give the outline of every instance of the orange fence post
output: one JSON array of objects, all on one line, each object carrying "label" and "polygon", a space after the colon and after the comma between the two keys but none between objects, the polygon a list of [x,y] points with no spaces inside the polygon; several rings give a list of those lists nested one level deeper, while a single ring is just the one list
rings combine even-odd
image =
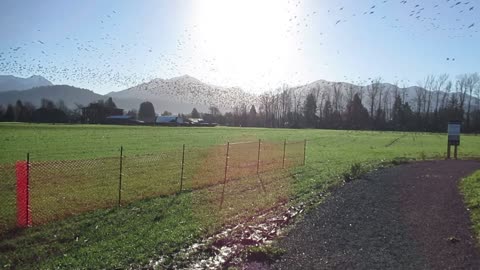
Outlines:
[{"label": "orange fence post", "polygon": [[27,153],[27,161],[18,161],[16,164],[16,190],[17,212],[17,227],[22,228],[28,227],[32,225],[30,212],[29,189],[29,170],[30,164],[29,157],[29,153]]}]

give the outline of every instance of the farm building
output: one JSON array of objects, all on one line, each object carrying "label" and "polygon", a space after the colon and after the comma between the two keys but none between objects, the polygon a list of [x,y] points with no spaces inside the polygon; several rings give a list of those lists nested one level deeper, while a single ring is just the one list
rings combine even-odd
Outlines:
[{"label": "farm building", "polygon": [[126,115],[112,115],[114,116],[110,116],[106,117],[105,122],[107,124],[133,125],[140,124],[144,124],[144,122],[142,121],[136,120],[132,117],[134,116]]},{"label": "farm building", "polygon": [[205,121],[204,119],[200,118],[188,118],[188,123],[193,126],[215,126],[218,124],[214,123],[210,123]]},{"label": "farm building", "polygon": [[85,123],[96,124],[105,122],[106,118],[110,116],[123,116],[124,110],[122,109],[103,106],[103,105],[95,103],[91,103],[89,106],[82,108],[82,122]]},{"label": "farm building", "polygon": [[179,125],[183,125],[187,123],[183,117],[175,116],[158,116],[155,121],[156,124],[159,125],[173,125],[171,126]]}]

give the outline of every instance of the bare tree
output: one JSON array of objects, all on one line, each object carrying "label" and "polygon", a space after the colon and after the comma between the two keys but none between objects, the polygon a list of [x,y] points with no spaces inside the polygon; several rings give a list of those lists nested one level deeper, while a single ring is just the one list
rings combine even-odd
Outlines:
[{"label": "bare tree", "polygon": [[354,96],[357,92],[356,88],[352,85],[354,84],[349,84],[346,90],[346,97],[347,101],[346,99],[347,104],[353,102]]},{"label": "bare tree", "polygon": [[441,91],[443,87],[447,81],[449,77],[449,75],[447,74],[441,74],[437,79],[435,85],[435,90],[434,88],[435,94],[435,111],[439,112],[438,111],[440,104],[440,97]]},{"label": "bare tree", "polygon": [[444,92],[441,103],[441,108],[446,108],[447,106],[448,99],[451,93],[451,88],[452,90],[453,85],[452,81],[448,81],[446,84]]},{"label": "bare tree", "polygon": [[334,83],[333,86],[333,100],[332,100],[334,111],[339,112],[341,111],[341,103],[343,98],[343,94],[340,83]]},{"label": "bare tree", "polygon": [[328,101],[330,101],[330,92],[326,91],[323,91],[321,94],[321,99],[319,111],[319,115],[321,119],[324,119],[326,116],[324,112],[325,112],[324,107],[325,109],[325,103]]},{"label": "bare tree", "polygon": [[280,95],[280,108],[281,112],[280,121],[280,127],[285,127],[286,122],[287,124],[287,119],[289,112],[291,112],[292,103],[291,101],[290,92],[287,85],[283,85],[282,88]]},{"label": "bare tree", "polygon": [[463,111],[464,108],[467,91],[467,87],[466,86],[469,79],[469,77],[467,74],[463,74],[458,77],[456,85],[456,91],[459,96],[460,106],[460,107]]},{"label": "bare tree", "polygon": [[382,103],[383,99],[382,100],[383,93],[384,95],[385,85],[383,84],[379,84],[378,89],[378,102],[377,111],[382,110],[382,105],[381,107]]},{"label": "bare tree", "polygon": [[[386,88],[383,94],[383,98],[382,103],[383,101],[383,109],[385,114],[385,118],[388,119],[390,119],[391,107],[392,96],[391,95],[394,91],[395,88]],[[394,95],[393,97],[395,97]]]},{"label": "bare tree", "polygon": [[415,93],[416,111],[418,116],[420,116],[421,113],[425,106],[425,97],[426,91],[424,88],[420,87],[415,87]]},{"label": "bare tree", "polygon": [[407,93],[407,88],[405,84],[406,83],[403,83],[403,87],[400,89],[402,101],[404,102],[406,101]]},{"label": "bare tree", "polygon": [[262,94],[260,97],[260,102],[265,114],[264,122],[264,126],[267,127],[272,127],[272,118],[273,102],[272,104],[273,97],[272,93],[267,92],[267,93]]},{"label": "bare tree", "polygon": [[466,126],[468,130],[470,128],[470,124],[471,116],[470,118],[471,106],[471,102],[473,94],[473,92],[480,80],[478,73],[473,73],[469,75],[468,76],[466,82],[465,88],[468,90],[468,97],[467,112]]},{"label": "bare tree", "polygon": [[479,110],[480,110],[480,83],[478,83],[477,86],[474,91],[477,101],[476,103],[477,103],[476,109]]},{"label": "bare tree", "polygon": [[293,123],[298,123],[299,119],[298,120],[298,115],[300,111],[301,102],[297,91],[290,89],[290,94],[291,100],[293,107],[293,119],[291,119]]},{"label": "bare tree", "polygon": [[426,91],[424,97],[425,98],[424,103],[424,112],[427,114],[425,115],[429,115],[431,107],[432,98],[434,90],[434,85],[436,80],[436,76],[434,75],[429,75],[425,80],[424,87],[423,87]]},{"label": "bare tree", "polygon": [[366,90],[367,94],[367,96],[370,108],[370,116],[373,117],[374,117],[374,115],[375,103],[380,90],[381,78],[376,78],[378,79],[373,80],[371,84],[367,86]]}]

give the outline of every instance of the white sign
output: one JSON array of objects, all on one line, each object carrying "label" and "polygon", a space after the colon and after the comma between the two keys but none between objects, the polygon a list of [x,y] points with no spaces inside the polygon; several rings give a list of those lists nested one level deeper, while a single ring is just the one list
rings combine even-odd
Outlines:
[{"label": "white sign", "polygon": [[460,129],[461,125],[458,123],[449,123],[448,126],[448,135],[451,136],[459,136],[460,134]]}]

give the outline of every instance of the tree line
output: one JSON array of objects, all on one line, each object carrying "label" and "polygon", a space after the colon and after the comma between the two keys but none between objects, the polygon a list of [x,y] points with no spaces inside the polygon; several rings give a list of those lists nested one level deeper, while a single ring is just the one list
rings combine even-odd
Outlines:
[{"label": "tree line", "polygon": [[62,100],[56,102],[46,99],[42,99],[39,109],[30,102],[23,102],[19,99],[14,105],[10,104],[5,108],[0,105],[0,121],[7,122],[26,122],[49,123],[65,123],[78,120],[80,116],[80,111],[69,109]]},{"label": "tree line", "polygon": [[421,83],[421,87],[412,87],[413,97],[408,97],[408,88],[382,83],[381,78],[373,79],[370,85],[359,87],[352,84],[338,83],[331,83],[327,89],[321,86],[313,88],[307,93],[286,86],[271,92],[262,94],[257,105],[251,105],[243,104],[234,108],[232,112],[222,113],[215,107],[210,107],[209,112],[202,114],[203,118],[210,122],[216,122],[223,125],[240,126],[282,128],[321,128],[326,129],[418,131],[441,132],[446,131],[448,121],[454,120],[463,122],[462,131],[467,132],[480,132],[480,78],[478,73],[459,75],[455,80],[450,80],[448,75],[429,76]]},{"label": "tree line", "polygon": [[[60,100],[56,102],[48,99],[42,99],[38,108],[30,102],[23,102],[19,100],[14,104],[10,104],[4,107],[0,104],[0,122],[21,122],[44,123],[104,123],[107,117],[113,115],[115,110],[118,109],[113,99],[110,96],[109,99],[92,102],[87,106],[76,104],[74,109],[67,107],[64,101]],[[147,101],[140,104],[139,110],[129,110],[126,115],[130,116],[134,119],[142,120],[148,123],[155,121],[155,111],[152,103]]]},{"label": "tree line", "polygon": [[[459,75],[453,80],[446,74],[429,76],[417,87],[411,88],[409,97],[407,88],[383,83],[379,77],[366,86],[359,86],[343,83],[331,83],[326,87],[321,85],[305,91],[284,86],[274,91],[262,94],[254,104],[244,104],[234,107],[232,111],[223,113],[216,106],[211,106],[207,112],[200,113],[195,107],[189,114],[178,114],[183,117],[202,118],[207,122],[230,126],[284,128],[320,128],[327,129],[420,131],[445,132],[449,120],[463,121],[462,131],[467,132],[480,132],[480,76],[476,73]],[[0,105],[0,121],[37,122],[68,122],[75,123],[82,122],[82,105],[77,105],[75,109],[69,109],[62,101],[54,102],[43,98],[39,109],[30,103],[19,101],[5,108]],[[125,113],[135,119],[150,123],[155,121],[156,114],[152,103],[147,101],[140,104],[139,110],[131,110]],[[111,97],[105,101],[91,102],[88,107],[95,107],[95,117],[105,118],[116,106]],[[172,115],[172,112],[165,111],[160,115]]]}]

